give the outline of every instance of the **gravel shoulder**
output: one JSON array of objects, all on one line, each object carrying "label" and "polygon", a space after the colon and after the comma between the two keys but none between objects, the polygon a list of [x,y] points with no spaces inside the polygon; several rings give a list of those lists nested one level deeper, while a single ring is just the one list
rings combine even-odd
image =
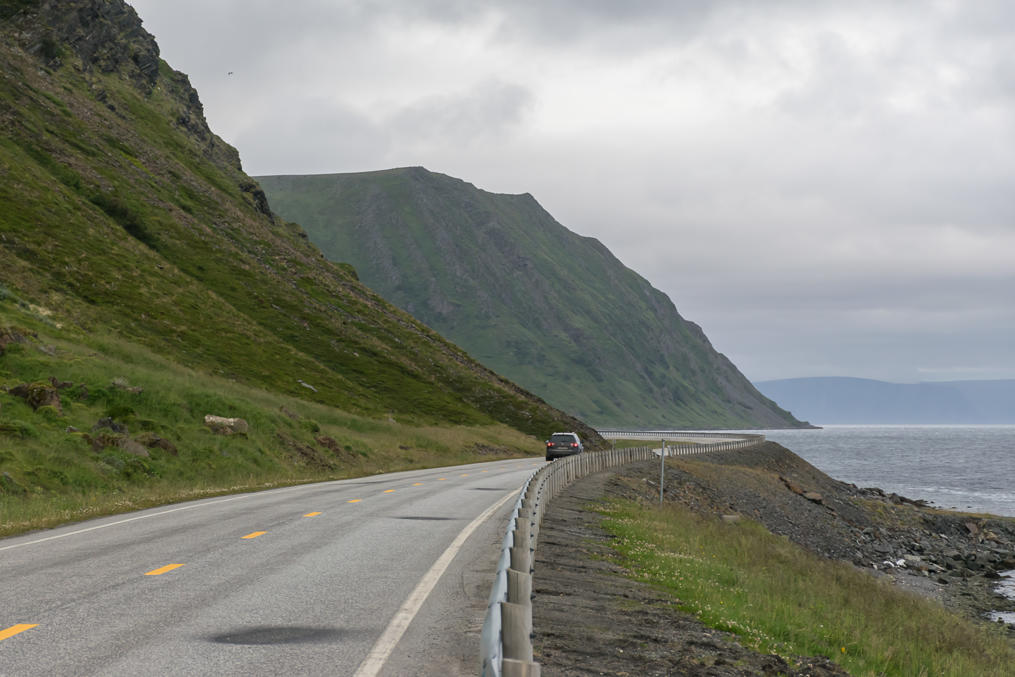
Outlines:
[{"label": "gravel shoulder", "polygon": [[[755,519],[772,531],[823,557],[847,561],[914,592],[937,599],[947,607],[974,618],[983,618],[989,610],[1015,610],[1015,604],[994,592],[999,571],[1015,568],[1015,520],[942,511],[877,489],[863,489],[834,480],[779,445],[771,442],[750,449],[668,460],[664,497],[720,519]],[[609,497],[658,501],[658,463],[632,464],[580,480],[551,501],[540,531],[534,566],[534,649],[544,675],[848,675],[825,657],[795,657],[796,668],[777,656],[763,655],[741,646],[733,635],[707,628],[651,587],[625,578],[623,569],[611,562],[610,536],[599,527],[600,517],[587,507]]]}]

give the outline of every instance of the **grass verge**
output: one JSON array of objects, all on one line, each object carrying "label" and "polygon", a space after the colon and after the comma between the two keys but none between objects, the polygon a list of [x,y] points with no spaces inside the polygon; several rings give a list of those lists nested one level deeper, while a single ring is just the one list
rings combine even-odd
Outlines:
[{"label": "grass verge", "polygon": [[902,591],[844,563],[822,560],[749,520],[730,524],[697,515],[680,506],[653,507],[617,500],[601,508],[605,529],[617,537],[614,546],[620,563],[632,571],[634,577],[663,589],[679,601],[680,608],[697,616],[705,625],[739,635],[742,643],[759,651],[776,653],[791,661],[794,655],[827,656],[855,675],[925,676],[1015,675],[1015,649],[999,630],[986,623],[977,623],[945,610],[940,604]]},{"label": "grass verge", "polygon": [[[537,454],[543,449],[537,440],[505,425],[426,425],[404,416],[367,417],[193,370],[160,356],[147,348],[109,333],[96,332],[86,335],[53,326],[43,309],[13,309],[0,305],[0,538],[78,520],[215,495],[418,468],[442,466]],[[229,435],[217,435],[203,422],[206,414],[246,420],[247,432]],[[34,389],[55,399],[35,403],[24,391]]]},{"label": "grass verge", "polygon": [[[623,449],[647,447],[658,449],[661,445],[661,440],[619,439],[609,439],[608,443],[612,449]],[[686,446],[696,444],[692,442],[674,441],[666,441],[667,448],[673,448],[679,446]]]}]

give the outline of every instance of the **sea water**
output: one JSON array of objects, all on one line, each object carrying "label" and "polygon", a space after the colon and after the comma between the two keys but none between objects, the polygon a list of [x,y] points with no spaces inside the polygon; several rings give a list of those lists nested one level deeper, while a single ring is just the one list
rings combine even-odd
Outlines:
[{"label": "sea water", "polygon": [[830,425],[817,430],[780,430],[760,431],[770,440],[783,445],[835,479],[865,487],[876,487],[913,499],[923,499],[940,508],[1015,517],[1015,426],[915,425]]},{"label": "sea water", "polygon": [[[830,425],[818,430],[760,431],[770,440],[779,443],[835,479],[865,487],[876,487],[913,499],[922,499],[944,509],[1009,516],[1015,516],[1015,426],[903,425]],[[997,591],[1015,600],[1015,571],[1005,572]],[[1015,624],[1015,613],[993,612],[991,618]]]}]

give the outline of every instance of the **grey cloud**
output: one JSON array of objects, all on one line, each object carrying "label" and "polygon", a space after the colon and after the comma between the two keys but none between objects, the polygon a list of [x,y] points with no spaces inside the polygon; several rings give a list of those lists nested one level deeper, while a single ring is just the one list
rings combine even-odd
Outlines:
[{"label": "grey cloud", "polygon": [[383,169],[377,164],[389,145],[389,135],[371,121],[355,111],[326,100],[319,100],[296,110],[282,106],[273,108],[233,139],[229,139],[240,151],[245,171],[254,175],[325,173],[358,169]]},{"label": "grey cloud", "polygon": [[[457,29],[481,24],[492,19],[498,22],[497,40],[534,45],[586,44],[605,52],[640,50],[660,41],[667,43],[694,34],[709,17],[729,6],[738,7],[737,1],[706,3],[690,1],[636,0],[617,2],[610,0],[499,0],[492,2],[475,2],[471,0],[404,0],[397,2],[382,0],[367,0],[354,3],[361,25],[389,27],[394,23],[424,22]],[[646,42],[647,33],[654,37]]]},{"label": "grey cloud", "polygon": [[961,2],[953,3],[943,11],[950,31],[978,40],[1004,38],[1011,39],[1015,34],[1015,6],[1007,0],[981,0],[975,3]]},{"label": "grey cloud", "polygon": [[[873,64],[866,64],[848,46],[844,37],[836,33],[824,32],[813,37],[809,54],[815,63],[808,65],[799,85],[785,90],[777,97],[777,104],[787,113],[795,117],[802,116],[812,119],[832,119],[839,123],[885,112],[883,99],[892,86],[885,82],[884,72],[875,72]],[[800,72],[806,69],[803,65],[799,65]]]},{"label": "grey cloud", "polygon": [[[375,10],[402,13],[415,13],[436,20],[455,22],[469,20],[492,11],[516,16],[524,23],[545,32],[566,33],[571,25],[588,26],[599,24],[614,25],[627,22],[651,22],[685,20],[712,12],[708,4],[691,1],[653,0],[629,0],[625,2],[610,0],[556,0],[549,2],[542,0],[504,0],[478,3],[473,0],[408,0],[402,4],[379,1],[370,4]],[[713,3],[717,6],[728,3]]]},{"label": "grey cloud", "polygon": [[[1015,377],[1012,348],[1007,338],[1015,328],[1015,318],[1004,300],[999,305],[955,314],[952,307],[941,307],[938,312],[903,309],[871,301],[866,308],[845,310],[820,303],[796,309],[763,306],[751,308],[704,306],[698,303],[678,307],[684,316],[705,326],[717,349],[729,356],[751,380],[824,375],[849,375],[897,381],[938,380]],[[989,322],[981,322],[984,313],[992,315]]]},{"label": "grey cloud", "polygon": [[[1015,6],[1003,0],[946,3],[861,1],[845,3],[721,1],[713,2],[557,0],[478,3],[466,0],[307,0],[283,5],[265,0],[140,0],[136,4],[172,65],[188,73],[201,93],[212,128],[238,147],[248,171],[258,174],[352,171],[421,164],[494,191],[529,192],[570,229],[595,237],[672,299],[751,379],[834,374],[890,379],[1015,377],[1015,303],[1015,198]],[[614,84],[645,83],[620,95],[598,89],[612,71]],[[560,87],[585,98],[583,111],[561,100]],[[459,39],[470,60],[451,69]],[[406,64],[406,44],[421,47]]]},{"label": "grey cloud", "polygon": [[482,138],[487,138],[508,132],[520,123],[533,102],[533,94],[525,87],[491,78],[463,91],[432,95],[406,106],[391,116],[389,125],[402,139],[418,143],[422,142],[451,140],[466,144]]}]

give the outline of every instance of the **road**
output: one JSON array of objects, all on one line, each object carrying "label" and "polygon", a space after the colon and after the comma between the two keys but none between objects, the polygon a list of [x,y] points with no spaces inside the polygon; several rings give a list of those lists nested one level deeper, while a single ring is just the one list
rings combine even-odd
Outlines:
[{"label": "road", "polygon": [[0,541],[0,675],[332,675],[475,674],[479,635],[513,494],[543,461],[527,459],[383,475],[202,500],[86,522]]}]

